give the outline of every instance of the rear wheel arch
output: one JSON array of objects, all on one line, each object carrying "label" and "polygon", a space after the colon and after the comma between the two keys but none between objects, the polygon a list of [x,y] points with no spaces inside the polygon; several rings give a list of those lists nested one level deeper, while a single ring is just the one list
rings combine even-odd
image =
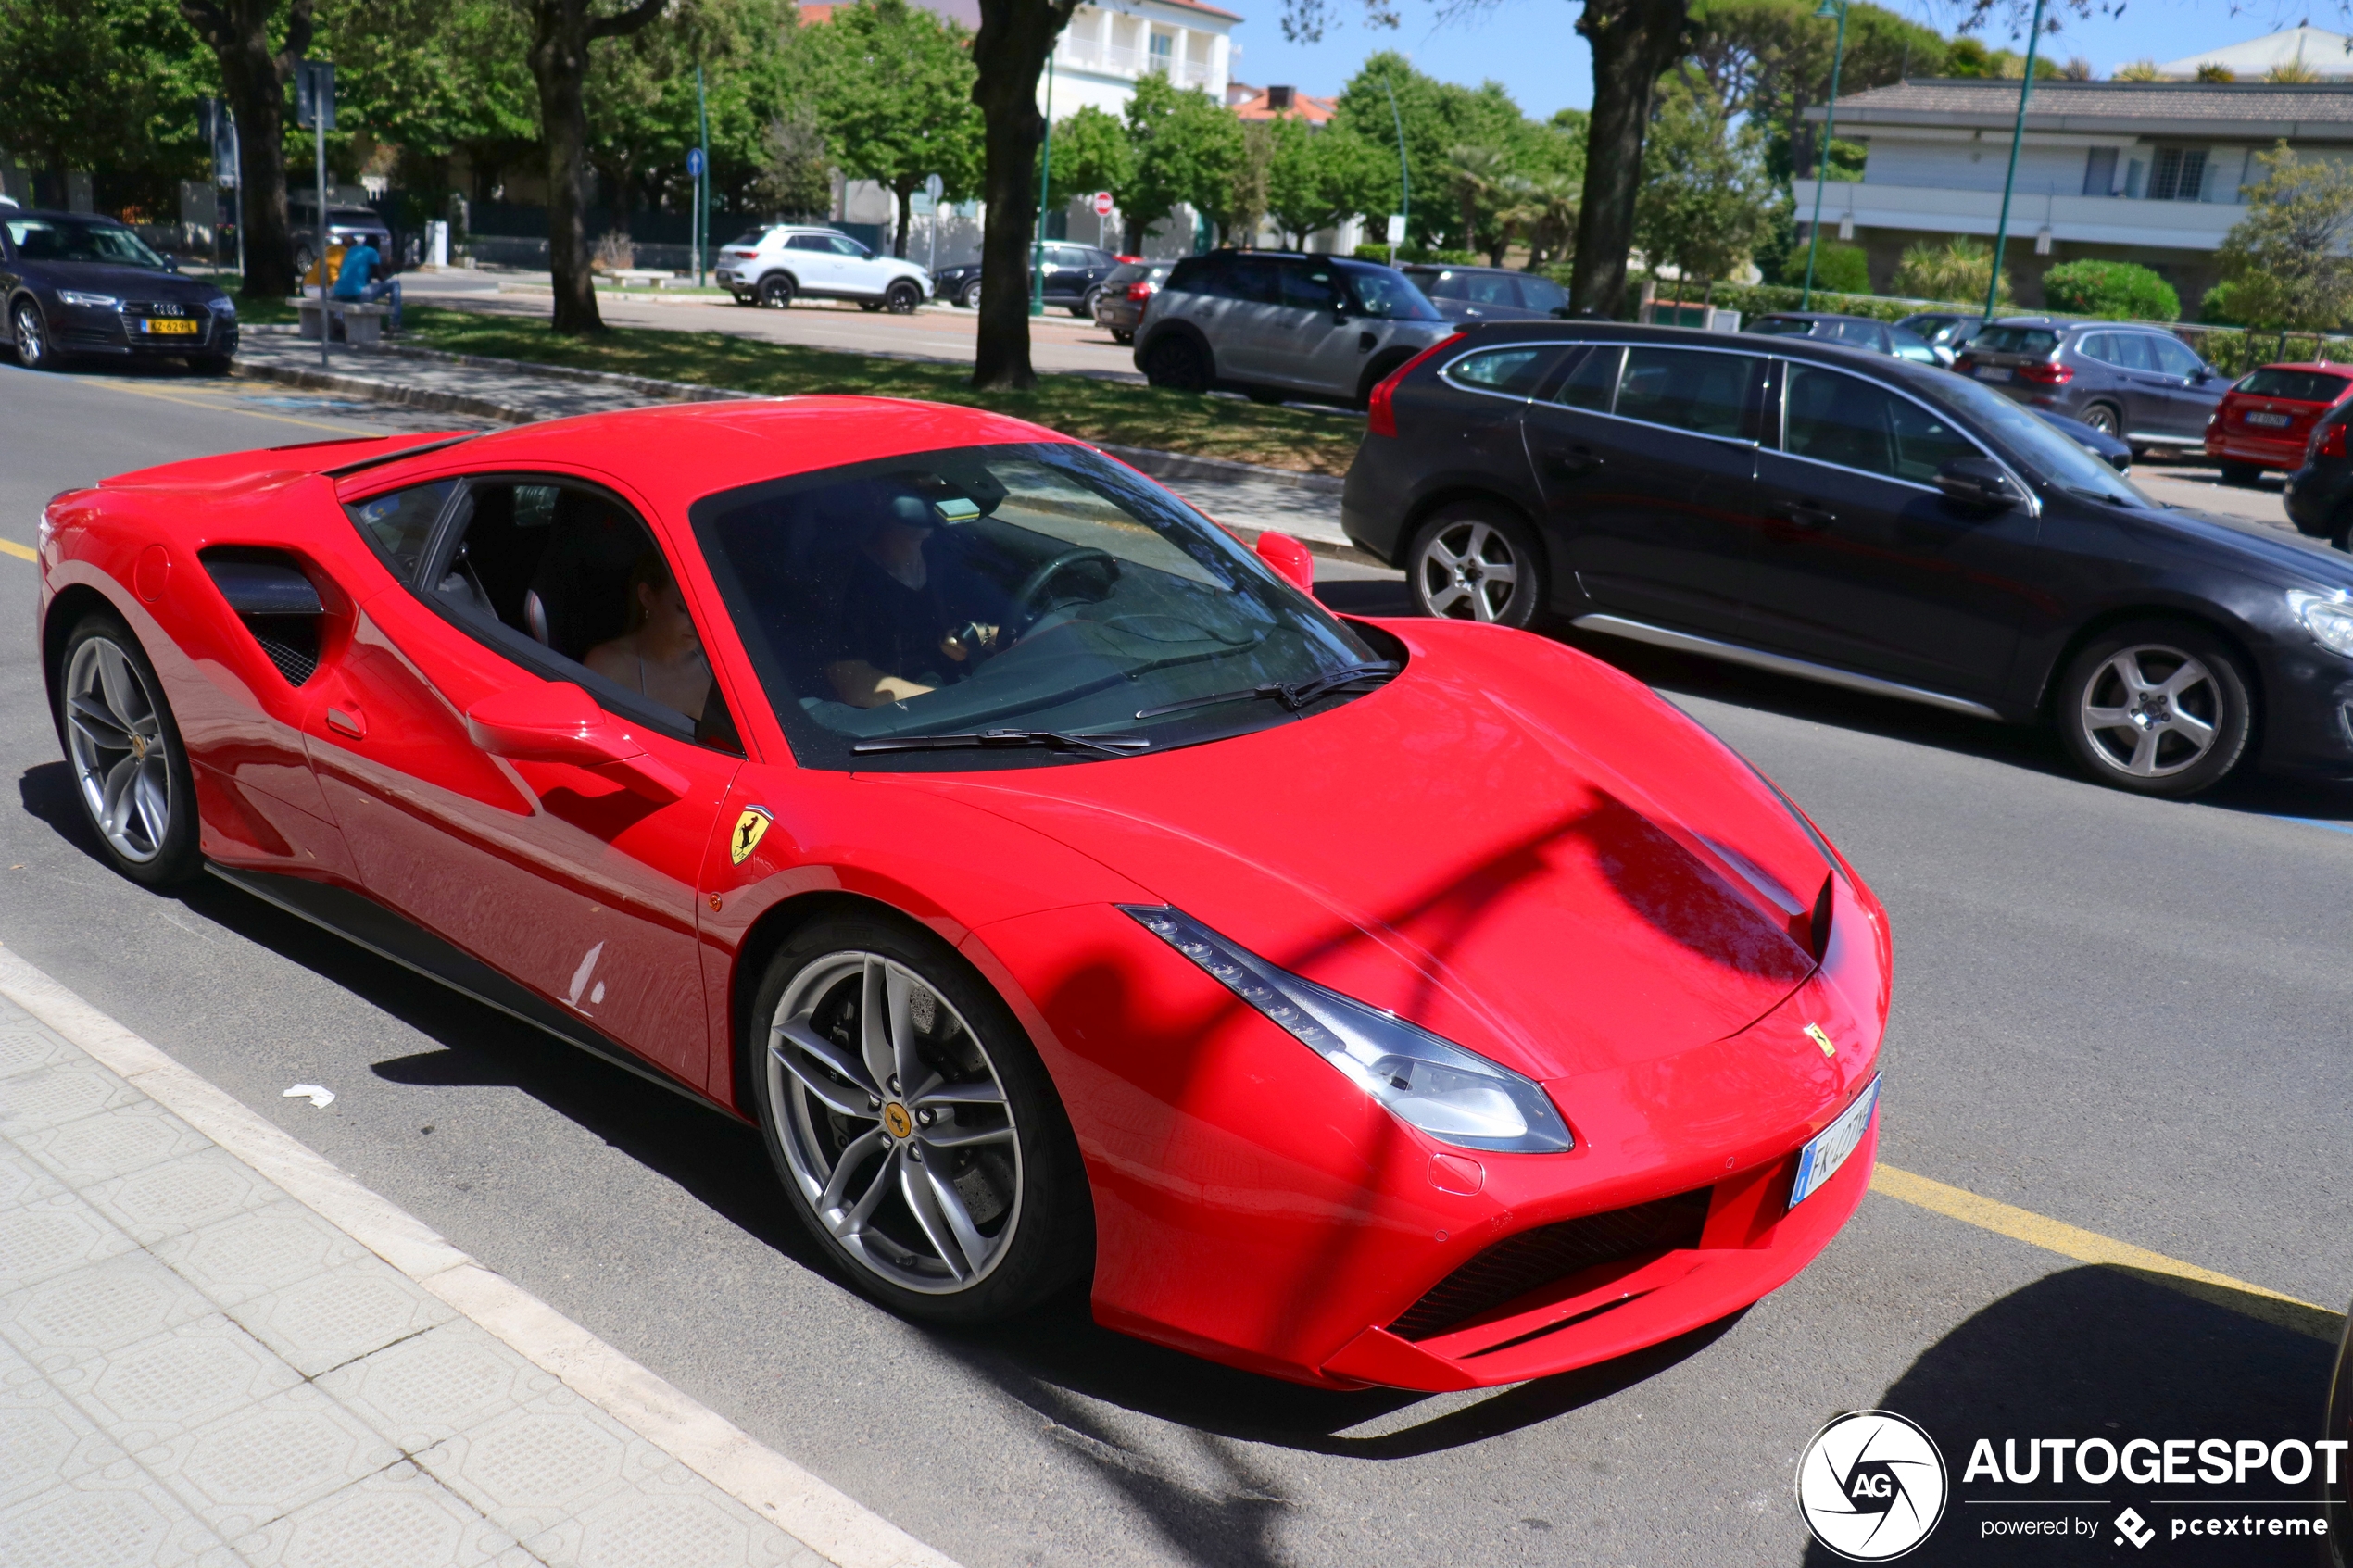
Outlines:
[{"label": "rear wheel arch", "polygon": [[1409,349],[1391,349],[1377,357],[1368,366],[1360,383],[1355,398],[1355,406],[1361,408],[1368,405],[1372,391],[1383,381],[1415,358],[1416,351]]}]

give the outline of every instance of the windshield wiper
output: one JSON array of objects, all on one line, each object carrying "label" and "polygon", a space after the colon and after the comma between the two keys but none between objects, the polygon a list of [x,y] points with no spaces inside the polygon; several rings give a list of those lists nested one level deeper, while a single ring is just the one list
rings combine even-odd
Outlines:
[{"label": "windshield wiper", "polygon": [[1230,701],[1256,698],[1275,698],[1294,713],[1324,696],[1352,684],[1394,677],[1403,667],[1393,660],[1348,665],[1301,683],[1271,683],[1161,705],[1137,711],[1134,717],[1139,720],[1182,710]]},{"label": "windshield wiper", "polygon": [[1060,732],[1000,728],[969,733],[892,736],[857,742],[850,746],[852,753],[867,753],[944,749],[1038,746],[1067,750],[1091,751],[1115,756],[1148,747],[1152,743],[1147,738],[1123,735],[1089,736]]}]

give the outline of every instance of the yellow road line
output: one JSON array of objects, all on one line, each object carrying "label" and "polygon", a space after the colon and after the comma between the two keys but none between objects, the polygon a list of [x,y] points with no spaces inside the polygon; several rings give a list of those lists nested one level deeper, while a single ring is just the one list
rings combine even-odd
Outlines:
[{"label": "yellow road line", "polygon": [[195,400],[154,389],[102,380],[91,380],[82,384],[104,386],[120,392],[173,403],[180,406],[213,411],[224,411],[343,434],[351,433],[350,424],[335,424],[238,407],[227,402]]},{"label": "yellow road line", "polygon": [[1876,1192],[2081,1261],[2120,1269],[2141,1279],[2333,1344],[2344,1331],[2345,1318],[2337,1311],[1881,1163],[1875,1167],[1871,1185]]},{"label": "yellow road line", "polygon": [[0,553],[19,558],[30,561],[38,561],[38,556],[35,549],[11,540],[0,538]]}]

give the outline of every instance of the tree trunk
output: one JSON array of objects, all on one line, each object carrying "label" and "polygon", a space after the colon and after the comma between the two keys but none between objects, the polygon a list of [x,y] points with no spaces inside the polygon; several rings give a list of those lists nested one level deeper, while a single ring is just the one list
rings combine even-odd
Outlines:
[{"label": "tree trunk", "polygon": [[892,251],[894,258],[906,259],[912,216],[912,198],[914,187],[912,182],[902,179],[894,190],[897,199],[896,222]]},{"label": "tree trunk", "polygon": [[971,47],[977,73],[972,94],[984,116],[986,218],[982,247],[982,289],[973,386],[977,389],[1025,390],[1035,384],[1028,332],[1028,263],[1038,215],[1037,155],[1047,123],[1038,105],[1038,84],[1045,62],[1077,0],[979,0],[981,26]]},{"label": "tree trunk", "polygon": [[1572,270],[1571,306],[1615,317],[1622,304],[1642,174],[1643,144],[1657,79],[1680,56],[1687,28],[1687,0],[1588,0],[1576,30],[1590,42],[1595,91],[1588,128],[1587,169]]},{"label": "tree trunk", "polygon": [[552,329],[560,334],[603,331],[590,269],[591,253],[585,231],[585,194],[587,136],[584,82],[588,66],[588,20],[585,0],[541,0],[535,7],[535,31],[527,56],[537,86],[547,161],[548,249],[553,288]]},{"label": "tree trunk", "polygon": [[293,262],[285,180],[283,108],[286,86],[313,33],[312,0],[295,0],[288,13],[283,47],[273,52],[269,33],[277,0],[182,0],[181,14],[218,57],[223,87],[237,129],[240,149],[239,220],[245,237],[246,269],[240,290],[245,299],[284,299],[299,286]]}]

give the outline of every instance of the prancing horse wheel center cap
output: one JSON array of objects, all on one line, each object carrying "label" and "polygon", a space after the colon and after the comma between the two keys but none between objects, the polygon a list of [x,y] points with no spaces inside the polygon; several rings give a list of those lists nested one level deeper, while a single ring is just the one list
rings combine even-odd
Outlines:
[{"label": "prancing horse wheel center cap", "polygon": [[912,1119],[904,1105],[893,1100],[884,1107],[882,1115],[885,1125],[894,1137],[902,1140],[911,1137],[913,1126]]}]

